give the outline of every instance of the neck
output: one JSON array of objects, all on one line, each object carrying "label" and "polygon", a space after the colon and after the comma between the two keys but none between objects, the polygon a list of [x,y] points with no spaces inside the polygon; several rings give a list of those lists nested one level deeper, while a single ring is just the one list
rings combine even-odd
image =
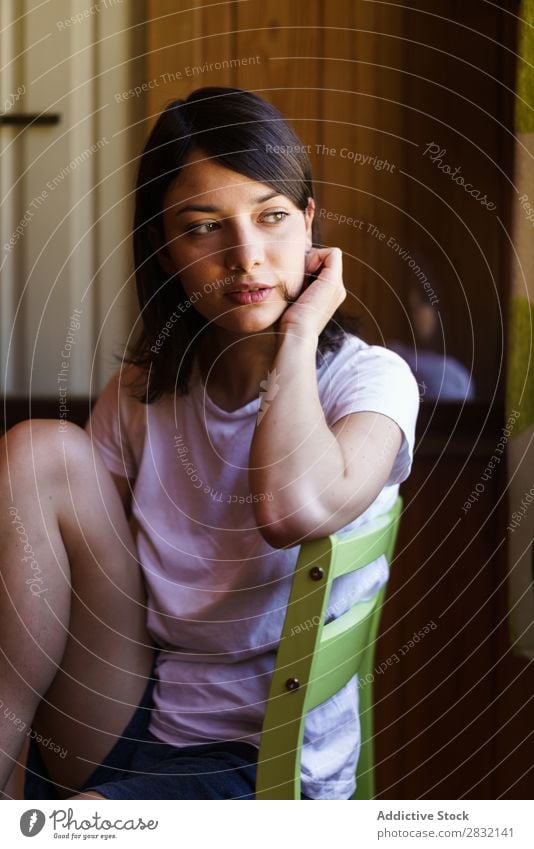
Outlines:
[{"label": "neck", "polygon": [[280,337],[270,328],[264,332],[247,335],[234,333],[214,325],[207,334],[201,338],[198,350],[198,359],[200,371],[210,397],[224,409],[237,409],[257,397],[260,391],[260,382],[266,378],[279,346]]}]

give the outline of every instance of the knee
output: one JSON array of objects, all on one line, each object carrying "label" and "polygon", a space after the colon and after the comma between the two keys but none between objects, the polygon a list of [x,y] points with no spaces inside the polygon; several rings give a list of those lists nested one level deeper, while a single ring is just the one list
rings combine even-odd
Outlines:
[{"label": "knee", "polygon": [[8,430],[0,439],[0,473],[7,474],[10,479],[14,476],[29,474],[38,476],[38,480],[42,480],[44,476],[58,476],[65,472],[66,464],[79,468],[90,460],[91,452],[90,438],[84,429],[75,424],[69,422],[66,428],[64,421],[55,419],[32,419],[20,422]]}]

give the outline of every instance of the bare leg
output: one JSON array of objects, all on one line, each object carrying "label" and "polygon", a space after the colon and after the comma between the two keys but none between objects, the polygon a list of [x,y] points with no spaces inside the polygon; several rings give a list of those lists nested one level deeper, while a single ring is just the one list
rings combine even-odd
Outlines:
[{"label": "bare leg", "polygon": [[25,798],[24,793],[25,770],[24,767],[27,761],[29,748],[29,740],[26,738],[18,757],[17,761],[4,789],[4,796],[0,790],[0,799],[22,800]]},{"label": "bare leg", "polygon": [[71,423],[63,433],[55,420],[32,420],[13,427],[0,441],[0,679],[2,683],[0,711],[0,788],[4,788],[30,729],[51,741],[40,750],[51,777],[67,797],[80,786],[111,749],[131,717],[144,692],[152,660],[152,642],[145,628],[146,615],[144,586],[132,536],[116,486],[85,431]]}]

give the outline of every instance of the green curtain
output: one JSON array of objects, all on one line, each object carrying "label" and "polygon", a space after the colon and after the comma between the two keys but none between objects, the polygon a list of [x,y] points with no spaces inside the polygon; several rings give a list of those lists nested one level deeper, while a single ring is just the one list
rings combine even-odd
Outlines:
[{"label": "green curtain", "polygon": [[505,433],[508,439],[507,464],[509,503],[509,517],[507,531],[509,566],[510,635],[515,652],[534,658],[534,338],[534,60],[534,0],[523,0],[520,7],[515,112],[515,139],[514,188],[512,222],[512,250],[510,298],[508,320],[508,353],[506,407],[507,420]]}]

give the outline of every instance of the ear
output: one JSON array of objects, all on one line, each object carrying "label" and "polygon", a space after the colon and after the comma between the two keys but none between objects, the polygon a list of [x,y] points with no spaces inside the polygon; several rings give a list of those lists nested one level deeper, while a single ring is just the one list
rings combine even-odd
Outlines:
[{"label": "ear", "polygon": [[315,203],[313,197],[308,197],[308,203],[305,211],[304,211],[306,231],[306,250],[308,251],[311,249],[313,240],[312,233],[312,225],[315,212]]},{"label": "ear", "polygon": [[153,249],[156,253],[157,259],[162,269],[166,274],[171,275],[175,273],[174,263],[169,255],[166,244],[163,243],[160,232],[154,225],[150,224],[148,227],[148,233],[150,242]]}]

